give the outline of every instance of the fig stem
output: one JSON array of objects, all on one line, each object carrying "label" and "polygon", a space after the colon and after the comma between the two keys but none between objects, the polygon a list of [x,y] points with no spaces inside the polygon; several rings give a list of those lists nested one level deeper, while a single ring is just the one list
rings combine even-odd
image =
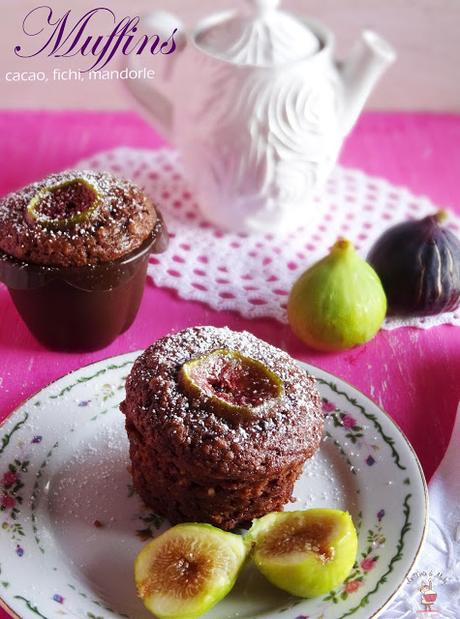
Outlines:
[{"label": "fig stem", "polygon": [[343,252],[349,250],[353,250],[354,248],[353,243],[347,239],[341,238],[339,238],[335,243],[332,248],[331,252]]},{"label": "fig stem", "polygon": [[448,218],[448,214],[446,210],[445,209],[441,209],[437,211],[437,212],[434,216],[435,219],[437,223],[441,224],[442,223]]}]

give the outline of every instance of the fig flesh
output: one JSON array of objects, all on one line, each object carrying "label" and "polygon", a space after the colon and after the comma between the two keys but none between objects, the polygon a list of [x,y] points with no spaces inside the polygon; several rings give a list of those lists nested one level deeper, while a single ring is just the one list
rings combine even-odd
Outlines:
[{"label": "fig flesh", "polygon": [[135,580],[138,593],[147,609],[159,619],[193,619],[205,613],[221,600],[231,591],[247,555],[247,547],[242,537],[235,534],[222,531],[210,525],[190,523],[178,525],[171,528],[145,546],[138,555],[135,562]]},{"label": "fig flesh", "polygon": [[180,368],[178,377],[179,383],[184,391],[193,398],[206,397],[208,403],[216,414],[235,420],[253,418],[264,404],[280,397],[283,391],[283,384],[281,379],[261,362],[243,355],[237,351],[226,349],[219,349],[187,362]]},{"label": "fig flesh", "polygon": [[357,549],[357,534],[350,515],[340,510],[319,508],[302,511],[271,513],[255,521],[248,534],[248,539],[254,546],[253,559],[258,569],[275,586],[296,596],[306,598],[314,597],[327,593],[343,582],[350,572],[356,559]]},{"label": "fig flesh", "polygon": [[32,198],[27,207],[27,220],[31,223],[39,223],[45,227],[56,228],[63,228],[86,221],[100,204],[100,194],[93,185],[83,178],[77,178],[48,187],[40,191]]},{"label": "fig flesh", "polygon": [[356,252],[351,242],[340,239],[332,248],[330,254],[315,264],[301,275],[292,288],[288,302],[288,319],[293,332],[310,347],[324,351],[336,351],[349,348],[366,342],[373,338],[381,326],[386,314],[386,297],[380,281],[374,270]]},{"label": "fig flesh", "polygon": [[440,225],[445,218],[445,213],[441,211],[435,215],[426,217],[420,220],[404,222],[388,229],[376,242],[370,251],[368,259],[380,277],[388,299],[388,309],[391,314],[433,315],[447,311],[452,311],[460,305],[460,240],[450,231]]}]

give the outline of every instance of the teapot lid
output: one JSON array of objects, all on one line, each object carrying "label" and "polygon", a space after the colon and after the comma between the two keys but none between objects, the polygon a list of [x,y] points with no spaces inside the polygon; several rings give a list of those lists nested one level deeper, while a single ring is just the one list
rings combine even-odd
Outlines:
[{"label": "teapot lid", "polygon": [[278,66],[289,62],[308,57],[316,53],[321,46],[317,36],[299,19],[285,12],[277,9],[281,0],[246,0],[246,10],[232,13],[224,19],[202,30],[197,37],[197,42],[203,49],[228,61],[243,65],[264,66]]}]

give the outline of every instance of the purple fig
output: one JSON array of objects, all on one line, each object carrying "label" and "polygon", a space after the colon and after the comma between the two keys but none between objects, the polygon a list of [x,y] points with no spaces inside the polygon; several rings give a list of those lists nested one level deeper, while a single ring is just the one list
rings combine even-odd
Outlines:
[{"label": "purple fig", "polygon": [[376,241],[368,256],[368,260],[381,279],[387,297],[389,314],[411,315],[432,315],[456,309],[460,303],[460,241],[456,235],[440,225],[446,217],[446,213],[441,211],[436,214],[416,221],[409,221],[391,227]]}]

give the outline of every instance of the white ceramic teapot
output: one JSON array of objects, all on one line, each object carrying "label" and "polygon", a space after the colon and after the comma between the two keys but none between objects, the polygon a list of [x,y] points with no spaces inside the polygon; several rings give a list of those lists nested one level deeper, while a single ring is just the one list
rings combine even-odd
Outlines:
[{"label": "white ceramic teapot", "polygon": [[[339,65],[334,62],[334,36],[322,25],[278,10],[279,0],[246,0],[246,10],[221,13],[205,18],[189,33],[179,27],[178,50],[161,61],[168,71],[163,90],[155,82],[129,81],[129,88],[148,113],[153,123],[179,150],[183,156],[186,173],[196,193],[200,207],[207,218],[221,227],[235,231],[267,231],[294,226],[301,222],[313,225],[319,213],[313,198],[314,192],[328,176],[336,160],[343,140],[354,124],[375,82],[396,56],[392,47],[374,32],[365,31],[345,64]],[[159,12],[147,16],[148,24],[155,32],[169,34],[180,22],[170,14]]]}]

